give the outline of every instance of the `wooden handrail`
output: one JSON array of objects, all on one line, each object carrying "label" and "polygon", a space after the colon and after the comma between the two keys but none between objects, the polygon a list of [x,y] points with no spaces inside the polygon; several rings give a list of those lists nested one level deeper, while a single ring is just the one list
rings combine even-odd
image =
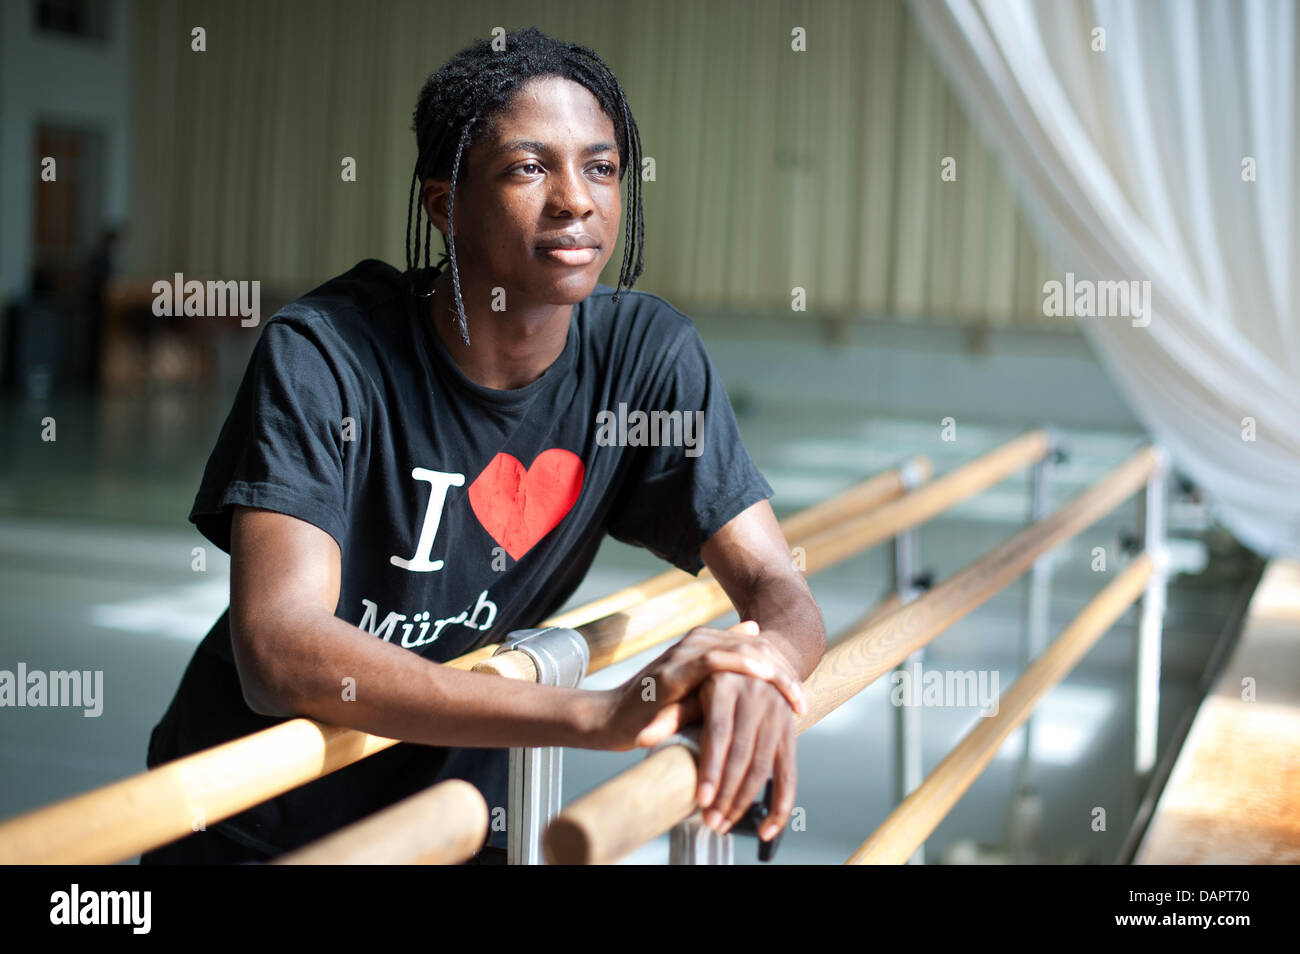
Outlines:
[{"label": "wooden handrail", "polygon": [[[1016,471],[1043,458],[1051,449],[1051,437],[1045,429],[1036,429],[1017,438],[910,493],[876,509],[838,521],[810,535],[803,542],[806,574],[819,572],[932,517],[999,482]],[[619,612],[578,627],[590,646],[592,671],[620,662],[691,628],[732,610],[731,603],[724,590],[712,576],[701,575],[676,589],[641,603],[628,612]],[[521,651],[503,653],[475,666],[474,670],[519,679],[536,680],[531,660]]]},{"label": "wooden handrail", "polygon": [[997,714],[977,720],[977,724],[917,788],[913,790],[848,860],[845,864],[902,864],[925,841],[992,759],[1008,736],[1029,717],[1040,698],[1067,674],[1140,595],[1154,568],[1151,558],[1143,552],[1127,568],[1098,593],[1000,699]]},{"label": "wooden handrail", "polygon": [[[1141,487],[1162,464],[1155,451],[1147,446],[1050,515],[1028,527],[920,597],[861,630],[838,640],[805,683],[808,711],[796,720],[797,731],[803,732],[1028,570],[1040,555],[1094,523]],[[546,830],[543,846],[548,862],[555,864],[608,864],[665,832],[694,811],[698,776],[695,756],[683,745],[670,745],[650,755],[646,759],[568,805]]]},{"label": "wooden handrail", "polygon": [[[396,740],[300,717],[176,760],[0,823],[0,864],[107,864],[167,844],[196,830],[196,823],[210,824],[398,744]],[[903,466],[873,477],[831,499],[787,519],[787,524],[799,517],[805,532],[841,519],[854,508],[893,499],[905,492],[907,467],[924,478],[932,468],[927,458],[916,458]],[[614,604],[639,598],[644,583],[547,620],[540,625],[574,625]],[[498,644],[489,644],[444,664],[467,671],[493,656]],[[691,628],[691,622],[674,633],[671,626],[661,629],[663,640]],[[594,654],[589,672],[610,664]],[[699,580],[678,570],[689,586]],[[660,596],[671,601],[675,590],[667,589]],[[725,607],[700,622],[726,612]],[[672,576],[660,574],[649,582]],[[623,620],[635,614],[619,613]]]},{"label": "wooden handrail", "polygon": [[350,864],[459,864],[475,854],[486,840],[490,813],[484,797],[472,784],[461,779],[452,779],[432,786],[297,850],[276,858],[272,864],[319,865]]},{"label": "wooden handrail", "polygon": [[[779,524],[787,541],[801,540],[840,521],[874,509],[897,498],[928,481],[932,475],[932,463],[928,457],[918,456],[897,467],[881,473],[821,502],[789,516]],[[699,578],[674,567],[644,581],[551,618],[543,626],[575,627],[618,612],[677,587],[694,581]],[[710,573],[706,567],[700,574],[701,578]]]}]

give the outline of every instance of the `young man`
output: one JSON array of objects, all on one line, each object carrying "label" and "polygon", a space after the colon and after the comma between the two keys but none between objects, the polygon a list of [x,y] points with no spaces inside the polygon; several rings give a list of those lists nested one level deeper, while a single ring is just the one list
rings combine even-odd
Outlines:
[{"label": "young man", "polygon": [[[653,294],[618,292],[640,274],[639,140],[619,83],[594,53],[529,30],[507,36],[504,51],[482,41],[455,56],[425,83],[414,118],[419,150],[411,191],[419,200],[404,273],[370,259],[288,306],[267,323],[208,466],[190,519],[232,557],[231,606],[200,645],[150,745],[150,766],[300,715],[418,744],[398,745],[143,857],[145,862],[263,860],[315,839],[447,777],[467,778],[493,806],[505,806],[507,747],[555,745],[623,750],[655,743],[688,722],[703,718],[700,800],[708,824],[726,831],[774,776],[774,812],[761,836],[771,839],[789,819],[795,788],[794,706],[826,643],[821,617],[766,501],[772,492],[744,450],[723,388],[690,320]],[[625,686],[604,692],[557,689],[455,670],[440,663],[539,622],[559,608],[580,584],[606,532],[694,573],[707,563],[749,625],[736,633],[699,627]],[[620,409],[677,414],[679,441],[614,440]],[[596,282],[617,241],[624,176],[633,202],[618,289]],[[434,224],[450,250],[451,271],[426,267]],[[657,679],[656,701],[641,700],[642,677]],[[492,832],[491,847],[504,850],[504,832]]]}]

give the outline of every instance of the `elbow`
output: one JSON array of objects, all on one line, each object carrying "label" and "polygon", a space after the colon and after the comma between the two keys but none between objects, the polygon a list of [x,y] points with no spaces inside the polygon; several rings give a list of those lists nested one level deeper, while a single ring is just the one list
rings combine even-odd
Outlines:
[{"label": "elbow", "polygon": [[253,680],[246,678],[241,669],[240,680],[245,704],[254,712],[262,716],[277,718],[291,718],[298,714],[293,705],[281,702],[281,698]]},{"label": "elbow", "polygon": [[238,666],[239,676],[245,704],[258,715],[277,718],[290,718],[299,714],[298,706],[286,693],[276,688],[276,682],[261,672],[247,670],[242,666]]},{"label": "elbow", "polygon": [[292,682],[282,676],[284,655],[277,651],[273,634],[247,625],[236,625],[232,613],[231,628],[232,651],[245,704],[258,715],[279,718],[290,718],[300,713],[298,701],[292,694]]}]

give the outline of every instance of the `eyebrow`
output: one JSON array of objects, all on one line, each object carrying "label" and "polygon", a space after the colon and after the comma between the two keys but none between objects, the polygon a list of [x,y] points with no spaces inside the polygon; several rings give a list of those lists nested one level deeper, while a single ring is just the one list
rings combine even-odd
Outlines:
[{"label": "eyebrow", "polygon": [[[530,151],[546,154],[552,152],[551,147],[539,141],[523,139],[515,139],[502,144],[497,151],[498,156],[519,150]],[[616,146],[606,142],[598,142],[588,145],[583,151],[582,155],[591,155],[603,152],[611,152],[616,150]]]}]

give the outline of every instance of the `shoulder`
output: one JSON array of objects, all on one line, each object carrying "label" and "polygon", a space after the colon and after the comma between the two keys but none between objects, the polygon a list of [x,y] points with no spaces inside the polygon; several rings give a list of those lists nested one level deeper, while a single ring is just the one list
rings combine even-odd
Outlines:
[{"label": "shoulder", "polygon": [[407,287],[403,273],[387,263],[368,258],[342,274],[332,278],[281,308],[266,322],[259,345],[278,354],[290,352],[309,352],[320,355],[337,374],[358,364],[369,364],[374,355],[383,352],[391,354],[406,351],[402,337],[409,334]]},{"label": "shoulder", "polygon": [[342,329],[363,323],[367,326],[396,312],[403,313],[406,306],[406,286],[403,274],[389,264],[368,258],[342,274],[332,278],[281,308],[267,324],[278,322],[292,325],[302,330],[332,326]]},{"label": "shoulder", "polygon": [[619,291],[618,302],[614,302],[614,288],[598,283],[588,299],[587,315],[590,323],[589,332],[595,340],[607,342],[616,350],[635,349],[642,353],[672,355],[684,346],[698,344],[700,339],[692,319],[665,299],[650,292],[624,289]]}]

